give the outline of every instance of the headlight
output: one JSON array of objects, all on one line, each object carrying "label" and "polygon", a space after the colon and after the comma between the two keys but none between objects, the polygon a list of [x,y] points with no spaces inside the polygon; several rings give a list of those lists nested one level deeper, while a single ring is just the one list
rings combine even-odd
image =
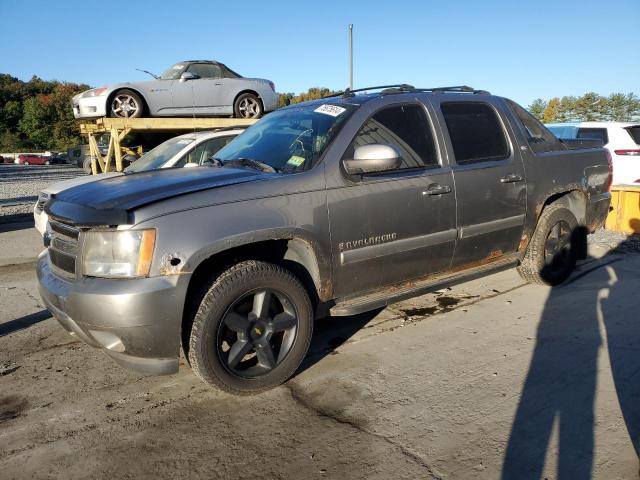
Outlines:
[{"label": "headlight", "polygon": [[114,278],[127,278],[148,276],[150,268],[155,244],[155,228],[145,230],[113,231],[90,231],[85,234],[83,249],[83,273],[88,276]]},{"label": "headlight", "polygon": [[98,96],[102,94],[107,91],[107,87],[102,87],[94,89],[93,89],[86,91],[81,94],[82,97],[93,97]]}]

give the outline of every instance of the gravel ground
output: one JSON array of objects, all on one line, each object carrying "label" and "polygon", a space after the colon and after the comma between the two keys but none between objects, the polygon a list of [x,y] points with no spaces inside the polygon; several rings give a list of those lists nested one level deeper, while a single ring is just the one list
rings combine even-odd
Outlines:
[{"label": "gravel ground", "polygon": [[85,174],[83,170],[74,166],[67,165],[34,166],[12,165],[0,165],[0,216],[10,215],[30,212],[39,192],[50,184],[69,179]]},{"label": "gravel ground", "polygon": [[622,253],[640,253],[640,235],[628,235],[620,232],[616,232],[603,229],[600,229],[588,236],[588,243],[592,245],[595,244],[602,247],[607,250]]}]

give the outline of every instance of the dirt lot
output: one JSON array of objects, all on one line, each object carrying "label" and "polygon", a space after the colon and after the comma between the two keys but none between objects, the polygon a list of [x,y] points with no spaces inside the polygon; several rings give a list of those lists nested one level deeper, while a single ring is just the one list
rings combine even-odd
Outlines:
[{"label": "dirt lot", "polygon": [[613,252],[592,243],[590,257],[566,285],[552,289],[524,284],[515,271],[508,271],[366,315],[318,321],[312,349],[303,370],[287,384],[260,396],[237,398],[208,388],[193,376],[184,362],[178,374],[166,377],[141,377],[116,367],[105,355],[69,337],[44,310],[36,290],[32,265],[41,243],[29,222],[0,223],[0,478],[17,478],[376,478],[517,479],[540,478],[638,478],[637,450],[640,434],[640,330],[638,326],[640,257],[632,247]]}]

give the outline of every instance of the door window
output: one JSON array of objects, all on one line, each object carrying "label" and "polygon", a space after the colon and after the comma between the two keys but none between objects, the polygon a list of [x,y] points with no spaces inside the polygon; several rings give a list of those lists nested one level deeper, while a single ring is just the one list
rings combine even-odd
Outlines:
[{"label": "door window", "polygon": [[508,100],[506,101],[519,120],[527,137],[527,140],[532,151],[538,153],[562,150],[566,149],[562,143],[543,125],[532,115],[519,105],[512,101]]},{"label": "door window", "polygon": [[395,146],[401,152],[402,163],[399,169],[407,169],[439,166],[431,128],[423,108],[417,105],[399,105],[380,110],[367,120],[358,133],[345,153],[345,158],[352,158],[356,147],[373,144],[385,144]]},{"label": "door window", "polygon": [[201,165],[218,151],[232,140],[235,136],[226,136],[222,137],[216,137],[201,143],[195,148],[181,158],[173,167],[182,167],[187,163],[193,163]]},{"label": "door window", "polygon": [[219,66],[214,64],[207,64],[203,63],[201,64],[192,64],[188,67],[188,71],[196,75],[200,78],[222,78],[221,70]]},{"label": "door window", "polygon": [[507,158],[509,154],[509,148],[505,134],[495,111],[491,106],[485,103],[473,102],[447,102],[440,105],[451,141],[456,161],[460,165],[481,162],[501,160]]}]

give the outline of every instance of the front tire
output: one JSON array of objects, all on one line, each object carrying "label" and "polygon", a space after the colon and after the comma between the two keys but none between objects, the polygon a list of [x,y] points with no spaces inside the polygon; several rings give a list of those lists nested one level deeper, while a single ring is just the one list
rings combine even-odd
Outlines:
[{"label": "front tire", "polygon": [[244,93],[237,98],[234,104],[234,114],[235,118],[258,119],[264,114],[262,102],[256,95],[249,93]]},{"label": "front tire", "polygon": [[524,257],[517,269],[522,278],[531,283],[555,286],[565,281],[571,274],[575,267],[577,258],[576,249],[572,247],[572,240],[578,226],[575,216],[564,204],[551,204],[544,209],[541,215]]},{"label": "front tire", "polygon": [[124,89],[116,92],[109,101],[108,110],[109,117],[116,118],[138,118],[142,116],[144,112],[144,104],[140,96],[135,91]]},{"label": "front tire", "polygon": [[188,345],[187,358],[193,370],[203,381],[233,394],[254,394],[282,384],[291,377],[302,363],[310,344],[313,328],[313,309],[307,292],[298,279],[289,271],[278,265],[259,261],[244,261],[230,268],[214,280],[202,298],[193,319]]}]

